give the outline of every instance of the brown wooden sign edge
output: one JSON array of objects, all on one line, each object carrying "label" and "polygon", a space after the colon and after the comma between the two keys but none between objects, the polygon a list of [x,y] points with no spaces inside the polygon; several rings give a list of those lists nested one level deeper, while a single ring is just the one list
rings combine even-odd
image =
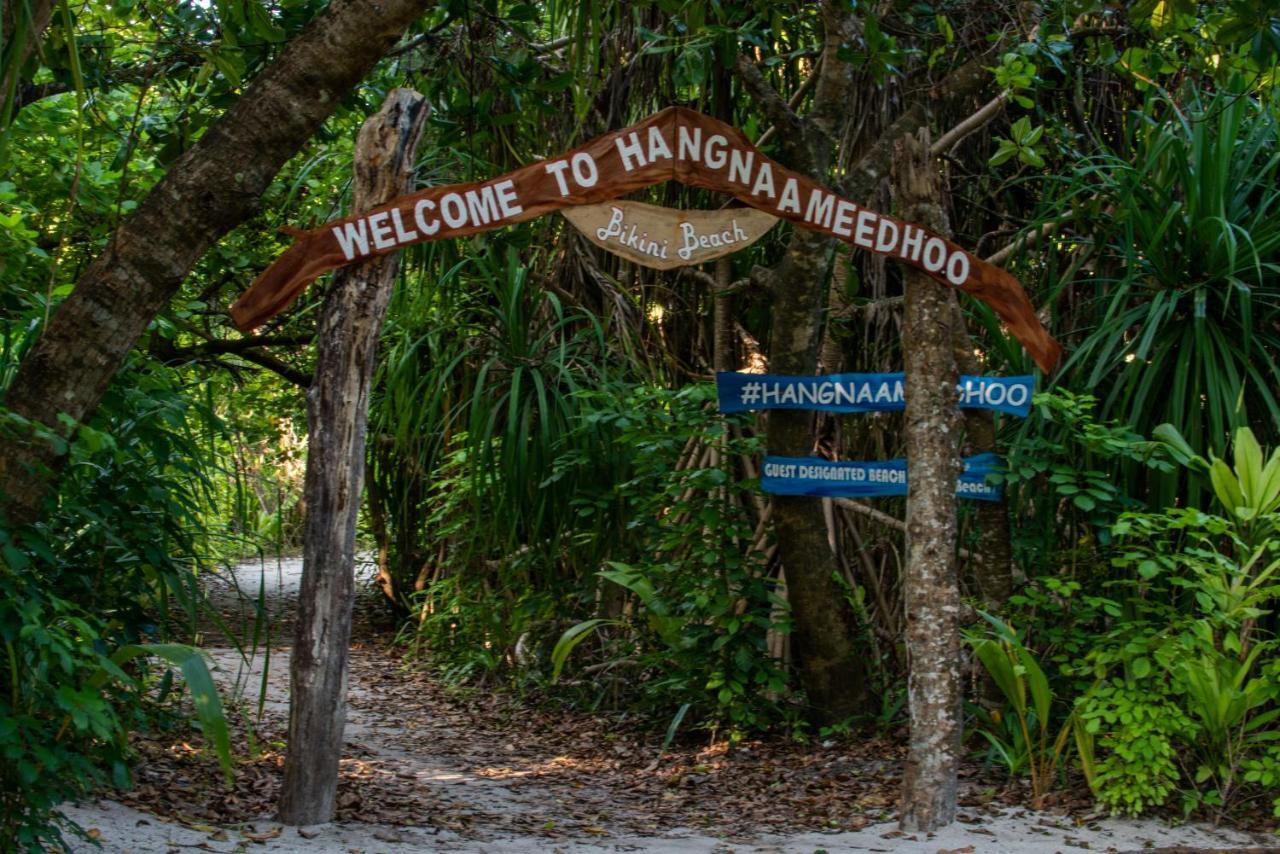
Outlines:
[{"label": "brown wooden sign edge", "polygon": [[565,207],[609,201],[666,180],[724,193],[766,213],[921,269],[936,281],[965,291],[989,305],[1045,372],[1054,370],[1062,348],[1044,329],[1020,284],[1011,274],[982,260],[930,230],[866,209],[761,154],[738,129],[686,108],[670,107],[631,127],[606,134],[553,159],[538,161],[486,181],[426,188],[359,215],[346,217],[307,231],[292,231],[297,241],[261,273],[230,309],[238,328],[251,330],[285,309],[318,275],[419,242],[465,236],[524,221]]}]

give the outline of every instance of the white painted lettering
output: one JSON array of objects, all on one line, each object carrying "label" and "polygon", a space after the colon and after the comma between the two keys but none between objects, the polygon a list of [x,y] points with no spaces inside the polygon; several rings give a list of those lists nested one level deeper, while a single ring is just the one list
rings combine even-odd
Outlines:
[{"label": "white painted lettering", "polygon": [[897,243],[899,235],[899,229],[896,223],[888,218],[882,217],[879,222],[874,249],[882,253],[892,253]]},{"label": "white painted lettering", "polygon": [[789,210],[797,214],[801,214],[800,207],[798,189],[798,185],[795,178],[788,178],[783,188],[777,207],[778,211],[783,212]]},{"label": "white painted lettering", "polygon": [[938,237],[931,237],[924,246],[923,259],[923,264],[926,270],[933,272],[941,270],[945,263],[947,254],[947,248],[943,240]]},{"label": "white painted lettering", "polygon": [[569,196],[569,189],[564,174],[565,170],[569,167],[568,161],[562,160],[551,162],[546,164],[545,168],[547,173],[553,175],[556,181],[561,197]]},{"label": "white painted lettering", "polygon": [[701,157],[702,133],[702,128],[690,128],[686,126],[680,126],[678,130],[678,145],[679,159],[684,160],[700,161]]},{"label": "white painted lettering", "polygon": [[580,186],[586,188],[594,186],[598,180],[598,169],[593,157],[585,152],[574,154],[571,160],[572,171],[575,182]]},{"label": "white painted lettering", "polygon": [[[638,133],[632,132],[628,138],[618,137],[615,141],[625,171],[633,171],[637,165],[641,167],[647,165]],[[633,158],[637,161],[633,165]]]},{"label": "white painted lettering", "polygon": [[650,127],[648,133],[648,156],[650,162],[654,161],[659,158],[672,159],[672,153],[663,136],[659,128],[655,125]]},{"label": "white painted lettering", "polygon": [[388,223],[389,216],[388,212],[384,211],[372,215],[368,217],[369,226],[374,245],[378,249],[389,249],[395,246],[391,227]]},{"label": "white painted lettering", "polygon": [[523,213],[523,207],[518,202],[518,198],[514,188],[514,180],[508,179],[494,185],[502,218],[511,218]]},{"label": "white painted lettering", "polygon": [[466,205],[462,196],[456,193],[446,193],[441,200],[441,213],[446,225],[452,228],[458,228],[466,224]]},{"label": "white painted lettering", "polygon": [[759,195],[763,194],[772,199],[776,199],[776,193],[771,166],[768,162],[762,162],[759,172],[757,174],[754,186],[752,188],[752,195]]},{"label": "white painted lettering", "polygon": [[482,225],[491,223],[499,219],[499,212],[493,186],[485,186],[476,190],[469,190],[465,193],[470,220],[473,225]]},{"label": "white painted lettering", "polygon": [[743,152],[735,147],[730,154],[730,163],[728,180],[732,182],[737,181],[745,186],[750,183],[751,170],[754,159],[754,152]]},{"label": "white painted lettering", "polygon": [[398,209],[391,209],[391,215],[395,229],[396,242],[400,244],[412,242],[417,236],[416,232],[412,230],[406,230],[402,221],[401,211]]},{"label": "white painted lettering", "polygon": [[435,202],[428,199],[422,199],[417,202],[414,209],[414,216],[418,229],[425,235],[433,235],[439,231],[440,227],[440,223],[438,219],[426,220],[425,211],[434,211],[436,207]]},{"label": "white painted lettering", "polygon": [[825,192],[818,188],[814,188],[809,197],[808,203],[804,218],[806,221],[825,228],[830,228],[835,206],[835,196]]},{"label": "white painted lettering", "polygon": [[708,138],[705,151],[705,164],[712,169],[722,169],[727,161],[727,140],[723,135],[715,134]]},{"label": "white painted lettering", "polygon": [[949,282],[957,286],[962,285],[968,280],[970,269],[970,262],[967,254],[961,251],[951,253],[946,266],[946,276]]},{"label": "white painted lettering", "polygon": [[872,249],[874,231],[877,215],[872,211],[863,209],[858,214],[856,227],[853,238],[855,244],[868,249]]},{"label": "white painted lettering", "polygon": [[900,257],[914,261],[918,261],[924,237],[924,230],[911,225],[904,225],[902,242],[899,251]]},{"label": "white painted lettering", "polygon": [[363,218],[354,222],[344,223],[332,229],[346,260],[350,261],[357,257],[365,255],[369,252],[365,221]]},{"label": "white painted lettering", "polygon": [[834,221],[831,227],[833,232],[838,235],[848,238],[851,234],[851,226],[854,212],[858,209],[854,203],[841,199],[836,206]]}]

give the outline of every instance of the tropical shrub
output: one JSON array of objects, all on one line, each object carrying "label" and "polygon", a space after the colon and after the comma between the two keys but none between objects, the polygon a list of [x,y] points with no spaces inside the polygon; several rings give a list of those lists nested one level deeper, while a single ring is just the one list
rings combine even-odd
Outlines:
[{"label": "tropical shrub", "polygon": [[[618,585],[634,602],[568,628],[552,653],[557,674],[571,651],[590,638],[595,642],[595,655],[607,669],[626,668],[628,685],[647,707],[667,710],[675,726],[689,714],[696,723],[727,726],[731,735],[767,726],[786,716],[787,672],[769,655],[768,634],[787,631],[785,606],[776,595],[776,581],[765,570],[764,555],[745,507],[755,492],[753,482],[734,480],[736,458],[760,452],[762,440],[740,434],[738,421],[715,413],[715,387],[699,384],[674,392],[642,385],[617,396],[598,394],[583,426],[607,431],[632,466],[630,476],[578,495],[574,501],[584,521],[592,519],[602,543],[612,540],[612,559],[598,575],[607,585]],[[563,460],[564,473],[587,462],[576,455]]]},{"label": "tropical shrub", "polygon": [[[0,757],[0,850],[41,850],[44,843],[58,843],[67,824],[58,817],[57,804],[101,787],[128,785],[129,733],[157,726],[172,714],[157,701],[173,698],[170,665],[181,669],[203,731],[230,773],[230,751],[221,705],[202,657],[190,647],[153,641],[178,633],[198,616],[201,602],[193,564],[198,530],[208,508],[209,471],[202,466],[188,398],[175,392],[165,371],[143,363],[119,379],[92,424],[64,424],[64,431],[38,430],[11,412],[0,410],[0,430],[52,443],[68,460],[57,502],[37,525],[15,530],[0,526]],[[160,668],[147,664],[149,657],[167,663]]]},{"label": "tropical shrub", "polygon": [[1167,696],[1123,679],[1103,679],[1076,706],[1086,731],[1093,739],[1089,781],[1100,803],[1115,813],[1137,815],[1149,808],[1162,805],[1175,790],[1182,777],[1178,756],[1181,747],[1195,732],[1195,725]]},{"label": "tropical shrub", "polygon": [[[1280,309],[1280,153],[1277,112],[1236,88],[1209,95],[1188,86],[1178,98],[1154,93],[1131,114],[1116,149],[1088,157],[1065,181],[1066,190],[1053,201],[1055,215],[1068,208],[1087,231],[1069,249],[1092,257],[1078,277],[1057,282],[1059,295],[1069,289],[1085,308],[1078,322],[1083,331],[1063,367],[1066,385],[1100,390],[1100,418],[1114,419],[1147,436],[1162,422],[1172,423],[1200,453],[1223,442],[1231,429],[1251,424],[1273,438],[1280,420],[1277,314]],[[1184,473],[1119,467],[1113,470],[1133,480],[1134,494],[1144,498],[1149,484],[1153,507],[1172,506]],[[1197,504],[1196,483],[1185,497]]]}]

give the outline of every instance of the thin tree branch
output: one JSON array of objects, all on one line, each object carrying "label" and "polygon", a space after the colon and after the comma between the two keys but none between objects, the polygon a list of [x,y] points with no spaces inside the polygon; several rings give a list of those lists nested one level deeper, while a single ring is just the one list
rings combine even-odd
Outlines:
[{"label": "thin tree branch", "polygon": [[176,356],[192,356],[241,353],[254,348],[280,346],[300,346],[310,344],[314,339],[314,335],[280,336],[264,336],[260,335],[229,339],[210,339],[199,345],[192,347],[173,351]]},{"label": "thin tree branch", "polygon": [[262,353],[253,351],[246,351],[235,355],[243,359],[275,373],[284,379],[305,390],[311,386],[311,376],[286,364],[282,361]]},{"label": "thin tree branch", "polygon": [[737,55],[735,70],[747,91],[756,100],[782,136],[784,146],[793,161],[798,157],[802,157],[807,164],[809,155],[805,148],[805,123],[771,85],[765,79],[759,69],[746,53]]},{"label": "thin tree branch", "polygon": [[[822,65],[823,59],[820,55],[815,62],[813,71],[804,81],[787,103],[788,107],[794,112],[812,88],[816,85]],[[779,125],[773,124],[754,142],[757,147],[765,145],[779,129]]]},{"label": "thin tree branch", "polygon": [[1015,253],[1027,248],[1032,248],[1070,218],[1069,216],[1046,222],[1039,228],[1020,236],[1001,249],[984,259],[988,263],[994,266],[1002,266]]},{"label": "thin tree branch", "polygon": [[572,37],[567,36],[545,43],[532,43],[527,45],[532,53],[540,55],[557,51],[572,42]]},{"label": "thin tree branch", "polygon": [[941,156],[949,152],[964,138],[993,120],[1000,112],[1011,93],[1007,90],[1002,92],[970,116],[945,133],[931,146],[930,153],[934,156]]},{"label": "thin tree branch", "polygon": [[[833,501],[839,506],[863,515],[888,526],[905,533],[907,529],[906,523],[893,516],[856,501],[845,498],[834,498]],[[974,556],[962,547],[957,547],[958,555],[963,559],[969,559]]]}]

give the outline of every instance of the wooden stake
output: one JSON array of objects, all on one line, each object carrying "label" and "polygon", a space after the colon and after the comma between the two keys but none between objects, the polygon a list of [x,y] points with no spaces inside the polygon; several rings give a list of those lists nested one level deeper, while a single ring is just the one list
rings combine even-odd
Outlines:
[{"label": "wooden stake", "polygon": [[[336,272],[326,298],[317,341],[317,367],[308,394],[309,443],[305,484],[306,518],[303,573],[291,667],[291,697],[288,748],[278,818],[288,825],[328,823],[334,814],[339,762],[342,753],[354,581],[354,555],[356,520],[363,483],[368,400],[379,333],[398,266],[398,254],[390,254]],[[410,190],[416,148],[428,110],[426,99],[410,89],[395,89],[388,96],[381,110],[365,122],[359,134],[354,156],[353,211],[365,211]]]}]

